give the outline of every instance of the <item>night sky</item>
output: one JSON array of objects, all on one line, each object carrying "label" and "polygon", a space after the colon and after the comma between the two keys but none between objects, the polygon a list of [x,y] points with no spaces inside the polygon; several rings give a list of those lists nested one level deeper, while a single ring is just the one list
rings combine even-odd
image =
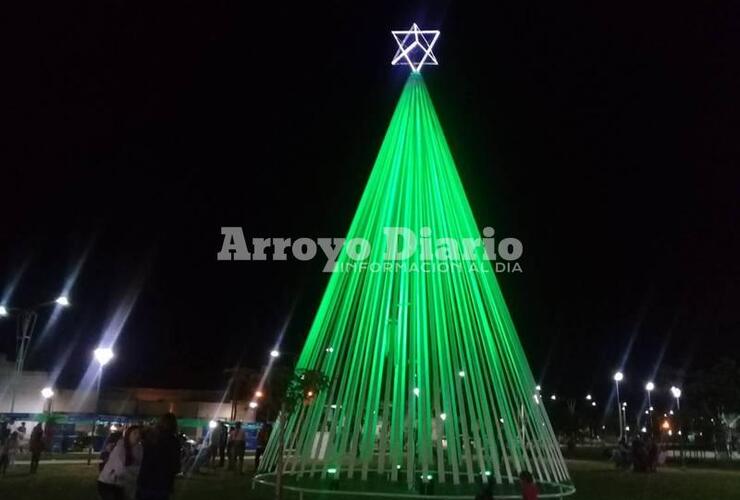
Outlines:
[{"label": "night sky", "polygon": [[[536,377],[549,389],[574,396],[606,390],[612,372],[621,365],[630,381],[642,383],[660,365],[686,369],[710,366],[720,356],[740,353],[740,278],[738,112],[740,82],[738,9],[717,4],[694,11],[640,4],[537,6],[505,1],[485,12],[480,5],[424,2],[424,6],[371,2],[266,2],[108,2],[52,3],[19,19],[11,35],[16,39],[5,61],[5,119],[11,126],[1,179],[0,288],[18,280],[7,304],[27,306],[57,297],[79,264],[79,273],[69,293],[73,305],[44,330],[51,309],[42,314],[28,367],[59,372],[59,385],[76,386],[90,361],[91,350],[125,307],[132,306],[118,337],[106,384],[217,388],[225,385],[222,369],[239,362],[258,369],[286,323],[284,350],[299,350],[327,280],[320,262],[217,262],[221,226],[243,226],[248,237],[342,237],[346,232],[409,69],[388,64],[396,48],[389,29],[406,29],[413,22],[443,31],[435,50],[441,66],[423,72],[478,222],[524,243],[523,273],[498,276]],[[14,322],[0,320],[0,350],[13,353]]]}]

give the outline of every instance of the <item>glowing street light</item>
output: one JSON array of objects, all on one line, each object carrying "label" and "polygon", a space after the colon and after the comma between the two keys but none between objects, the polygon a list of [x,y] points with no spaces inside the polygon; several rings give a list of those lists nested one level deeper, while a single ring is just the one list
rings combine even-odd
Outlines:
[{"label": "glowing street light", "polygon": [[55,393],[51,387],[44,387],[40,392],[42,397],[44,398],[45,402],[44,406],[46,407],[46,411],[49,415],[52,411],[52,399]]},{"label": "glowing street light", "polygon": [[652,415],[652,410],[651,393],[655,388],[655,384],[651,381],[646,383],[645,389],[647,393],[648,406],[649,410],[645,412],[648,414],[650,427],[652,433],[653,426]]},{"label": "glowing street light", "polygon": [[279,357],[280,356],[280,352],[278,350],[274,349],[270,352],[270,357],[275,358]]},{"label": "glowing street light", "polygon": [[108,347],[98,347],[93,352],[95,360],[98,362],[101,368],[110,362],[114,357],[114,353],[112,349]]},{"label": "glowing street light", "polygon": [[70,306],[70,302],[67,296],[65,295],[60,295],[55,301],[55,303],[61,306],[66,307]]},{"label": "glowing street light", "polygon": [[585,398],[586,400],[591,401],[592,399],[592,398],[591,394],[587,394]]},{"label": "glowing street light", "polygon": [[210,420],[208,425],[209,429],[215,429],[218,425],[218,423],[216,421],[212,420]]},{"label": "glowing street light", "polygon": [[250,409],[256,409],[258,407],[258,403],[255,401],[251,401],[248,406],[249,406]]},{"label": "glowing street light", "polygon": [[670,389],[672,396],[676,399],[677,405],[677,409],[680,410],[680,398],[682,393],[681,389],[673,385]]},{"label": "glowing street light", "polygon": [[96,418],[92,426],[91,440],[88,452],[87,464],[90,465],[92,457],[93,445],[96,432],[96,424],[99,413],[99,407],[100,393],[104,367],[114,358],[113,350],[109,347],[98,347],[93,352],[93,356],[95,360],[99,365],[96,390],[95,409]]},{"label": "glowing street light", "polygon": [[0,316],[2,316],[4,317],[9,315],[9,313],[7,309],[4,305],[0,305]]},{"label": "glowing street light", "polygon": [[255,392],[255,397],[258,398],[262,398],[263,396],[263,392],[258,390],[258,391]]},{"label": "glowing street light", "polygon": [[615,381],[617,401],[618,410],[619,430],[619,439],[623,438],[623,431],[624,423],[622,417],[622,407],[620,399],[619,390],[619,383],[623,380],[624,376],[621,371],[617,371],[613,376],[613,380]]},{"label": "glowing street light", "polygon": [[557,397],[555,394],[552,394],[550,397],[551,400],[554,401],[558,398]]},{"label": "glowing street light", "polygon": [[595,401],[592,401],[591,404],[592,407],[596,407],[597,406]]}]

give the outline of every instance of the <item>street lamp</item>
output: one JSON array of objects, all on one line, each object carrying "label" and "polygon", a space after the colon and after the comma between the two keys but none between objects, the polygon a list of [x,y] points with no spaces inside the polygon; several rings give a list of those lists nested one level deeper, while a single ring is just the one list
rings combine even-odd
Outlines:
[{"label": "street lamp", "polygon": [[270,352],[270,356],[273,358],[276,358],[280,356],[280,351],[274,349]]},{"label": "street lamp", "polygon": [[[675,386],[671,386],[670,391],[672,395],[676,400],[676,407],[678,412],[680,413],[680,398],[682,393],[681,389]],[[681,414],[678,418],[679,419],[677,427],[678,427],[679,443],[681,451],[681,458],[682,466],[684,465],[683,442],[681,430],[682,416]]]},{"label": "street lamp", "polygon": [[648,409],[649,423],[650,433],[652,434],[653,425],[652,416],[652,412],[651,393],[655,388],[654,382],[650,381],[646,383],[645,389],[647,393]]},{"label": "street lamp", "polygon": [[677,408],[680,412],[680,398],[682,393],[681,389],[673,385],[670,389],[671,393],[676,400]]},{"label": "street lamp", "polygon": [[51,387],[44,387],[40,392],[45,401],[46,411],[51,415],[52,407],[52,399],[55,393]]},{"label": "street lamp", "polygon": [[622,418],[622,407],[620,399],[619,388],[619,383],[623,380],[624,376],[621,371],[617,371],[613,376],[613,380],[615,381],[617,401],[618,410],[619,430],[619,439],[621,440],[623,436],[623,428],[624,424]]},{"label": "street lamp", "polygon": [[55,303],[61,306],[66,307],[70,306],[70,302],[67,296],[65,295],[60,295],[55,301]]},{"label": "street lamp", "polygon": [[114,354],[111,348],[107,347],[100,347],[95,349],[93,353],[95,359],[99,364],[101,369],[113,359]]},{"label": "street lamp", "polygon": [[93,356],[95,360],[99,365],[96,388],[95,409],[95,418],[92,425],[91,440],[88,455],[87,465],[90,465],[91,461],[97,422],[99,415],[99,404],[101,385],[104,367],[114,358],[114,351],[109,347],[98,347],[93,352]]},{"label": "street lamp", "polygon": [[10,385],[11,398],[10,405],[10,413],[14,413],[15,409],[16,391],[16,386],[22,375],[25,361],[33,335],[37,319],[39,309],[54,304],[60,305],[65,307],[70,305],[68,297],[63,295],[52,301],[44,302],[29,308],[18,308],[10,307],[4,304],[0,306],[0,317],[8,317],[12,313],[17,316],[17,320],[16,347],[17,345],[15,371],[11,380]]}]

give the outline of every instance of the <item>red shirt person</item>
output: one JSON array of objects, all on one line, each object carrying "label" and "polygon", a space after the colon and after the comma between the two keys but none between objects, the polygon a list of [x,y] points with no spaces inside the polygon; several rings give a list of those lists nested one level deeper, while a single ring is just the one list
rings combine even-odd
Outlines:
[{"label": "red shirt person", "polygon": [[527,471],[522,471],[520,474],[521,485],[522,489],[522,500],[538,500],[538,490],[536,485],[531,474]]}]

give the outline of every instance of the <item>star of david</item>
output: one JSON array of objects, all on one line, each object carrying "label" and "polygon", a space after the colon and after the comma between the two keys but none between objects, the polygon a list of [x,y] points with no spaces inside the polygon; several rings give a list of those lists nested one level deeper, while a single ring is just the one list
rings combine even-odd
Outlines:
[{"label": "star of david", "polygon": [[395,40],[398,45],[398,49],[391,63],[393,65],[407,65],[411,67],[412,71],[419,72],[424,65],[439,65],[433,53],[432,49],[440,34],[440,30],[421,30],[415,22],[409,30],[393,30],[392,34]]}]

